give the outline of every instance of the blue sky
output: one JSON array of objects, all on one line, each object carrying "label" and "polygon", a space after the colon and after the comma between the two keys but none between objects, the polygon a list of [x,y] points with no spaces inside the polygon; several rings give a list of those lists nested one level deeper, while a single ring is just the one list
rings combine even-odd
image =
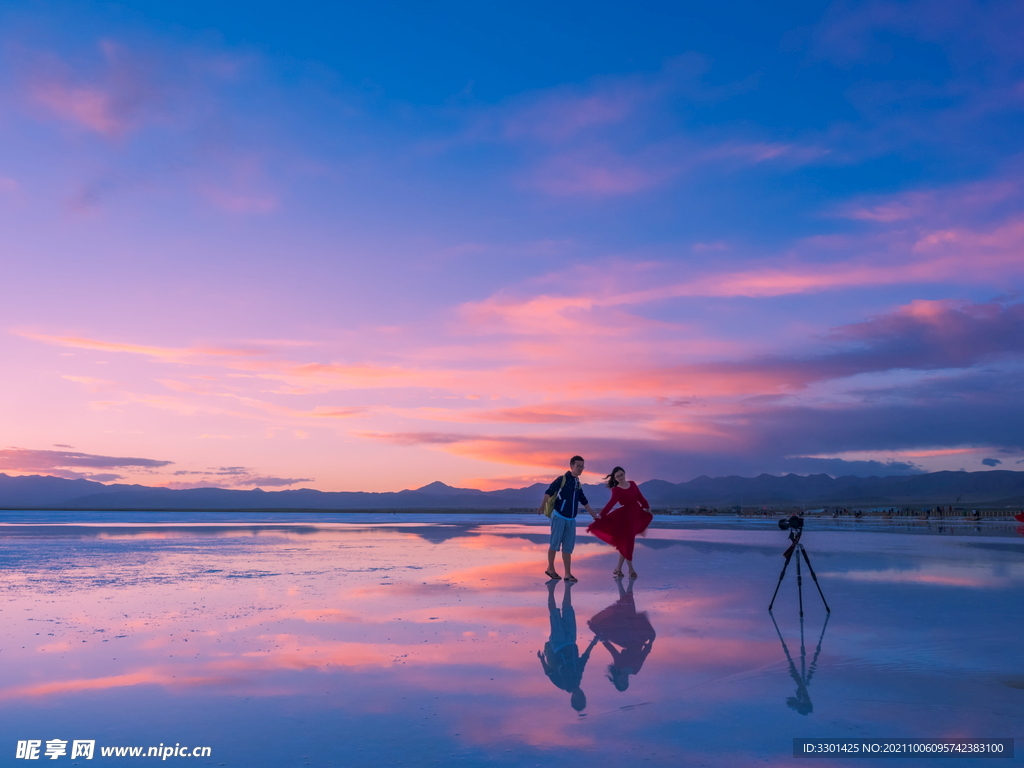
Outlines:
[{"label": "blue sky", "polygon": [[14,291],[1,313],[3,354],[17,374],[5,382],[0,471],[194,485],[393,490],[437,480],[480,487],[519,485],[551,474],[574,452],[588,453],[595,470],[622,463],[640,479],[768,472],[880,473],[945,469],[1013,468],[1022,457],[1019,378],[1024,225],[1019,128],[1024,99],[1024,13],[1018,3],[939,2],[669,5],[324,4],[6,3],[0,13],[0,252]]}]

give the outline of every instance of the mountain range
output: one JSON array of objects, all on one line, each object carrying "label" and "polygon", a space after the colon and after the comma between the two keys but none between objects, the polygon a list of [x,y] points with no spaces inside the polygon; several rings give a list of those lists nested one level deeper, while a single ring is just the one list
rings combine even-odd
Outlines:
[{"label": "mountain range", "polygon": [[[208,488],[178,490],[140,485],[106,484],[82,479],[72,480],[49,476],[10,476],[0,472],[0,509],[123,510],[289,510],[536,509],[545,489],[544,484],[490,491],[456,488],[437,481],[417,489],[394,492],[329,492],[307,489],[273,491]],[[699,477],[682,484],[653,479],[639,485],[654,509],[750,506],[897,506],[947,505],[1024,506],[1024,472],[994,470],[978,472],[940,472],[912,475],[872,477],[813,475]],[[603,485],[584,485],[592,506],[604,505],[610,494]]]}]

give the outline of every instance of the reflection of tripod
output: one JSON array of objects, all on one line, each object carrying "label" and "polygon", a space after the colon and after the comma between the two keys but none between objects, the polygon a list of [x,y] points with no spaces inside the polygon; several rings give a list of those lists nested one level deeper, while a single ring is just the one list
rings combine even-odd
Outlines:
[{"label": "reflection of tripod", "polygon": [[810,714],[813,710],[813,705],[810,699],[808,687],[815,670],[827,624],[831,613],[827,613],[813,658],[809,668],[806,664],[806,654],[804,638],[804,621],[801,613],[800,624],[800,655],[801,661],[800,670],[798,671],[773,615],[770,614],[788,662],[790,673],[797,685],[796,695],[787,699],[787,706],[803,715]]},{"label": "reflection of tripod", "polygon": [[768,610],[771,611],[778,592],[793,554],[797,552],[796,568],[800,617],[804,616],[802,596],[802,579],[800,554],[804,560],[817,588],[827,612],[830,613],[830,609],[824,596],[806,551],[801,542],[802,528],[790,528],[789,537],[792,543],[784,553],[785,561],[774,593]]}]

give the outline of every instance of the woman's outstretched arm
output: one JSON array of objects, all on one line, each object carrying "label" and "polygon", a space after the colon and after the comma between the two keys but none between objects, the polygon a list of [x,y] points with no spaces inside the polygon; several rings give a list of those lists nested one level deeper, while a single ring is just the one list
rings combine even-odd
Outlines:
[{"label": "woman's outstretched arm", "polygon": [[636,489],[639,500],[642,508],[649,510],[650,508],[650,503],[646,499],[642,493],[640,489],[638,484],[636,484]]},{"label": "woman's outstretched arm", "polygon": [[602,517],[617,503],[619,503],[619,489],[617,485],[611,489],[611,497],[599,514],[598,517]]}]

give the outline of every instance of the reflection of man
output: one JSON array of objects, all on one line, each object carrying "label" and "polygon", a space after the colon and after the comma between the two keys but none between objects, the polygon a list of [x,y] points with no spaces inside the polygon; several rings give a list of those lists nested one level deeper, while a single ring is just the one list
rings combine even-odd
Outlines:
[{"label": "reflection of man", "polygon": [[646,614],[636,612],[633,594],[633,580],[629,579],[628,588],[623,590],[622,579],[616,579],[619,591],[619,600],[596,615],[587,624],[612,656],[612,664],[608,667],[609,678],[620,692],[628,688],[630,675],[638,673],[652,649],[656,634]]},{"label": "reflection of man", "polygon": [[571,603],[571,582],[565,582],[561,612],[557,607],[554,596],[555,582],[548,582],[548,604],[550,623],[550,640],[545,645],[543,652],[537,651],[545,673],[556,687],[571,693],[571,705],[578,713],[586,707],[586,697],[580,686],[585,666],[597,641],[595,637],[581,657],[577,645],[576,622],[574,610]]}]

